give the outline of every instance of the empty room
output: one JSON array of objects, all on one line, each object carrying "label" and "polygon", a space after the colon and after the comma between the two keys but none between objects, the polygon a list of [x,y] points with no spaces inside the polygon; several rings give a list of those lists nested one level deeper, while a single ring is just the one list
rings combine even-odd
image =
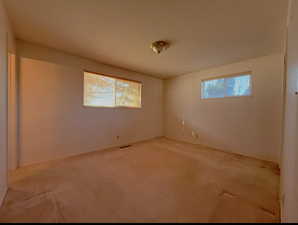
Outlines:
[{"label": "empty room", "polygon": [[0,224],[9,222],[62,223],[82,222],[93,223],[154,223],[275,222],[298,222],[298,181],[297,177],[298,151],[298,0],[22,0],[0,0]]}]

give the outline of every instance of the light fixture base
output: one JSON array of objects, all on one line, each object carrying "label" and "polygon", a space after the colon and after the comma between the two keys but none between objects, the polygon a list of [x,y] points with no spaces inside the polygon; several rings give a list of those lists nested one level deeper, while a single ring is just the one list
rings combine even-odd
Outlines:
[{"label": "light fixture base", "polygon": [[159,40],[160,41],[156,41],[152,43],[150,47],[154,53],[159,54],[163,51],[167,49],[168,48],[170,44],[169,43],[165,41]]}]

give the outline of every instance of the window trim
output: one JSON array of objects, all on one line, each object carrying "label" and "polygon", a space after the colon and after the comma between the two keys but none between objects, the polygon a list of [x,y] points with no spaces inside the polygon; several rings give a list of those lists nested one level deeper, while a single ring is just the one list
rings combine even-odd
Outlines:
[{"label": "window trim", "polygon": [[83,102],[82,106],[84,107],[91,108],[107,108],[111,109],[115,108],[121,108],[136,109],[140,109],[143,107],[142,102],[142,93],[143,83],[140,81],[135,80],[126,78],[124,78],[120,76],[111,75],[97,72],[93,72],[89,70],[83,70],[83,79],[85,74],[85,73],[89,73],[97,75],[102,76],[108,77],[120,80],[129,81],[134,82],[140,84],[140,107],[132,106],[93,106],[85,105],[84,96],[85,90],[84,80],[83,83]]},{"label": "window trim", "polygon": [[84,74],[86,71],[86,73],[90,73],[99,75],[113,78],[127,81],[135,82],[141,84],[143,84],[141,81],[130,79],[115,75],[111,75],[103,73],[94,72],[86,70],[83,70]]},{"label": "window trim", "polygon": [[[247,71],[236,73],[226,74],[224,75],[214,76],[206,78],[200,79],[201,80],[200,85],[200,99],[203,100],[227,99],[232,98],[238,98],[249,97],[253,97],[254,89],[253,85],[254,87],[253,76],[254,78],[252,71],[250,70],[251,71]],[[202,86],[203,82],[211,80],[226,78],[233,77],[244,76],[246,75],[250,75],[251,79],[250,80],[250,87],[251,92],[249,95],[235,96],[230,96],[207,98],[203,98]]]}]

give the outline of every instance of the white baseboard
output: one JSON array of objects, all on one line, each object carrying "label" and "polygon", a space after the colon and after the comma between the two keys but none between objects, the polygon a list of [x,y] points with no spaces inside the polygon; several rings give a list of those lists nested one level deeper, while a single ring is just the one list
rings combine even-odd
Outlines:
[{"label": "white baseboard", "polygon": [[7,188],[5,187],[6,188],[2,187],[0,189],[0,207],[1,207],[7,192]]}]

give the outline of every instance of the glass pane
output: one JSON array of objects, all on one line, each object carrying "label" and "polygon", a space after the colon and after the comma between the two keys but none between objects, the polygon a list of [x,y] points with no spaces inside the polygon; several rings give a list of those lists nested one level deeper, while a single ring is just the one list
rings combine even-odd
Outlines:
[{"label": "glass pane", "polygon": [[226,80],[227,89],[226,94],[228,96],[246,96],[251,94],[251,87],[250,83],[251,76],[249,75],[244,75],[242,76],[225,78]]},{"label": "glass pane", "polygon": [[141,107],[141,84],[136,82],[123,80],[117,79],[116,84],[116,105],[118,106],[137,107]]},{"label": "glass pane", "polygon": [[221,98],[225,96],[225,83],[224,78],[220,79],[215,79],[211,80],[203,81],[202,86],[202,98]]},{"label": "glass pane", "polygon": [[88,73],[84,73],[84,105],[89,106],[97,106],[114,107],[115,105],[115,79],[113,78],[108,77],[95,74]]}]

